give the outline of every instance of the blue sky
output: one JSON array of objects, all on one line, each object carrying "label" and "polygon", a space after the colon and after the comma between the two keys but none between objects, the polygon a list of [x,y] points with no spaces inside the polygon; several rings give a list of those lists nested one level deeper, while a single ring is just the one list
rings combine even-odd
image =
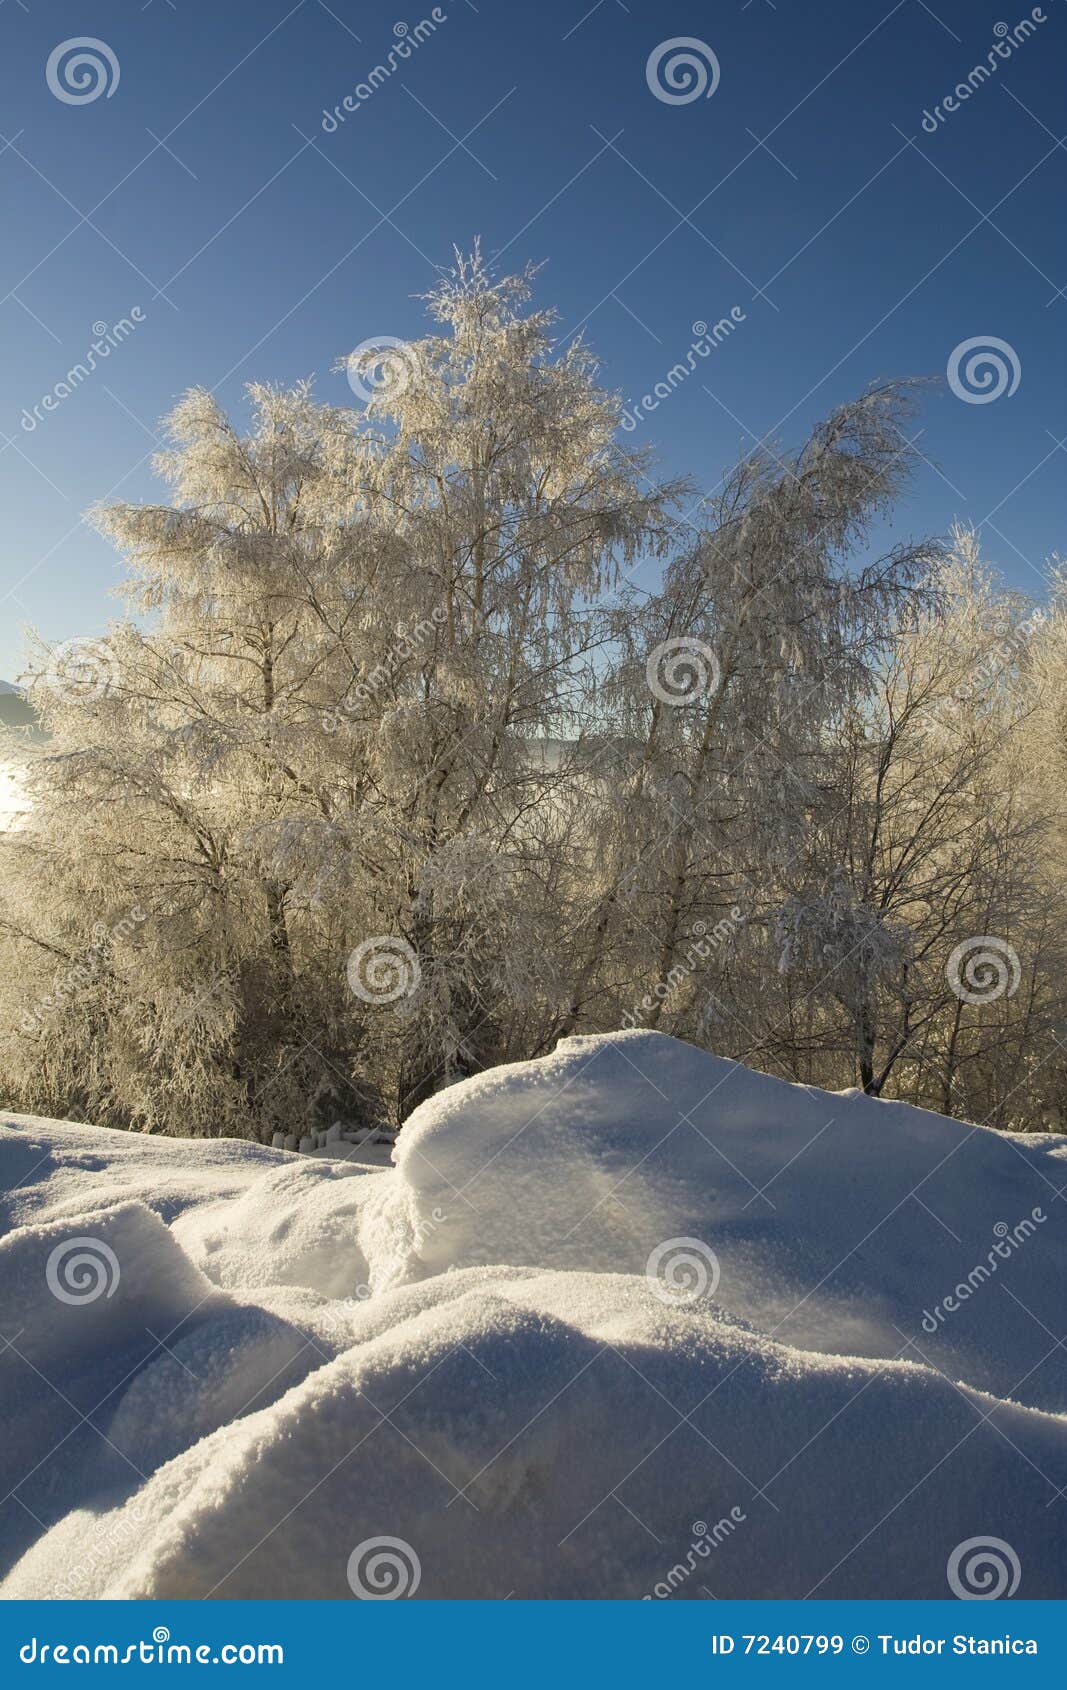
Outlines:
[{"label": "blue sky", "polygon": [[[986,553],[1014,585],[1041,594],[1045,559],[1064,544],[1064,331],[1067,315],[1067,242],[1060,133],[1067,19],[1064,0],[1044,0],[1042,21],[944,121],[922,121],[1030,10],[1016,0],[1000,11],[973,0],[725,0],[721,2],[443,0],[437,26],[332,134],[321,119],[385,60],[399,23],[413,31],[431,5],[328,0],[2,0],[0,7],[0,324],[3,382],[0,422],[0,676],[19,673],[27,622],[52,641],[102,632],[118,607],[108,592],[121,573],[112,551],[79,520],[96,499],[155,497],[150,461],[157,421],[186,386],[203,384],[240,408],[243,382],[315,376],[322,399],[352,400],[334,359],[370,336],[420,333],[420,295],[452,251],[479,236],[503,268],[545,258],[540,298],[559,307],[563,336],[580,329],[602,360],[604,381],[634,402],[688,352],[695,323],[744,312],[734,334],[632,434],[653,444],[666,473],[687,473],[704,489],[759,436],[795,443],[822,413],[874,380],[909,374],[942,378],[923,394],[919,446],[930,462],[896,515],[890,539],[943,530],[957,517],[981,524]],[[943,380],[954,348],[977,337],[1007,342],[1020,371],[1016,390],[987,403],[967,403]],[[52,49],[79,36],[105,42],[119,69],[110,94],[77,104],[56,97],[45,76]],[[719,80],[711,96],[669,104],[651,90],[645,67],[660,44],[693,37],[713,53]],[[135,307],[143,318],[87,381],[47,412],[41,401],[87,352],[97,325],[129,320]]]}]

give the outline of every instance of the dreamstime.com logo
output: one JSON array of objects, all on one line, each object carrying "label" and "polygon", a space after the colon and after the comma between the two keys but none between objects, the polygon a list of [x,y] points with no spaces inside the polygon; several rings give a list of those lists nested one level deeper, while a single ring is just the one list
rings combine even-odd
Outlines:
[{"label": "dreamstime.com logo", "polygon": [[388,690],[393,679],[415,652],[447,622],[447,610],[436,605],[428,617],[422,618],[409,626],[402,621],[396,625],[394,642],[364,678],[353,686],[337,709],[324,713],[322,720],[323,731],[332,734],[340,729],[343,719],[360,720],[359,706],[372,702],[381,693]]},{"label": "dreamstime.com logo", "polygon": [[418,1554],[405,1540],[390,1536],[380,1536],[364,1540],[352,1551],[347,1564],[347,1578],[354,1595],[361,1600],[393,1600],[414,1596],[421,1582],[422,1570]]},{"label": "dreamstime.com logo", "polygon": [[946,965],[946,976],[953,993],[962,1002],[973,1005],[982,1005],[994,1002],[1006,994],[1010,998],[1017,990],[1022,976],[1019,955],[1008,942],[996,936],[981,935],[966,939],[954,948]]},{"label": "dreamstime.com logo", "polygon": [[47,85],[53,96],[65,104],[81,105],[90,104],[102,96],[110,99],[118,88],[120,77],[119,61],[112,48],[97,37],[68,38],[52,50],[47,61],[45,75]]},{"label": "dreamstime.com logo", "polygon": [[691,636],[676,636],[659,643],[649,654],[645,666],[646,680],[651,692],[659,701],[672,707],[690,704],[717,691],[721,683],[721,669],[717,655],[708,643]]},{"label": "dreamstime.com logo", "polygon": [[366,339],[344,361],[344,368],[351,388],[356,397],[365,403],[377,400],[388,403],[396,400],[406,392],[419,370],[418,354],[411,344],[393,336],[383,335]]},{"label": "dreamstime.com logo", "polygon": [[964,1541],[955,1548],[949,1557],[946,1569],[947,1582],[954,1595],[961,1600],[993,1600],[1012,1597],[1020,1584],[1021,1565],[1018,1553],[1005,1541],[994,1536],[983,1537],[979,1536]]},{"label": "dreamstime.com logo", "polygon": [[645,393],[640,400],[626,407],[619,418],[622,430],[633,432],[646,415],[654,413],[665,400],[695,372],[699,360],[708,358],[747,318],[744,310],[735,304],[727,315],[710,325],[701,318],[692,324],[693,339],[683,361],[676,362],[656,384],[650,393]]},{"label": "dreamstime.com logo", "polygon": [[51,650],[46,668],[41,673],[41,683],[62,702],[89,702],[101,699],[110,691],[118,670],[117,658],[106,640],[76,638],[59,644]]},{"label": "dreamstime.com logo", "polygon": [[35,1636],[20,1648],[19,1659],[25,1665],[69,1665],[114,1666],[130,1664],[159,1665],[284,1665],[284,1647],[276,1643],[234,1643],[190,1645],[172,1642],[170,1630],[162,1625],[153,1629],[151,1638],[121,1647],[112,1643],[59,1643],[39,1642]]},{"label": "dreamstime.com logo", "polygon": [[[415,1247],[419,1252],[427,1241],[432,1238],[439,1228],[448,1224],[450,1217],[441,1207],[435,1206],[430,1212],[428,1218],[420,1215],[416,1231]],[[364,1282],[356,1286],[352,1295],[356,1301],[363,1302],[371,1300],[375,1294],[374,1285]],[[382,1543],[387,1540],[370,1540]],[[353,1553],[353,1558],[360,1552],[358,1550]],[[364,1549],[367,1545],[361,1545],[359,1549]]]},{"label": "dreamstime.com logo", "polygon": [[648,1258],[645,1271],[647,1286],[660,1301],[670,1306],[684,1306],[714,1296],[720,1280],[720,1264],[714,1251],[702,1241],[694,1238],[672,1238],[654,1247]]},{"label": "dreamstime.com logo", "polygon": [[370,100],[375,92],[394,75],[424,41],[434,34],[438,26],[447,20],[447,13],[439,6],[434,6],[428,17],[420,20],[413,28],[401,20],[393,25],[394,42],[385,56],[384,62],[375,65],[365,78],[332,109],[324,108],[321,120],[321,129],[328,134],[334,134],[347,118]]},{"label": "dreamstime.com logo", "polygon": [[644,1596],[642,1600],[662,1600],[670,1598],[712,1554],[748,1517],[740,1507],[735,1505],[728,1514],[710,1526],[703,1520],[695,1520],[692,1525],[692,1540],[684,1560],[677,1563],[654,1585],[653,1590]]},{"label": "dreamstime.com logo", "polygon": [[961,108],[983,84],[994,76],[1003,61],[1010,59],[1015,51],[1036,33],[1036,27],[1048,20],[1040,6],[1035,6],[1029,15],[1011,28],[1004,22],[998,22],[993,26],[994,41],[983,62],[976,63],[966,77],[932,109],[925,109],[922,115],[922,128],[929,134],[936,134],[940,126],[947,122],[947,117]]},{"label": "dreamstime.com logo", "polygon": [[110,1524],[97,1527],[80,1546],[77,1558],[66,1561],[58,1580],[51,1585],[50,1595],[53,1600],[81,1600],[92,1597],[97,1589],[105,1583],[119,1561],[134,1553],[152,1524],[152,1514],[146,1502],[136,1496],[125,1504]]},{"label": "dreamstime.com logo", "polygon": [[70,367],[62,378],[31,408],[24,408],[20,421],[23,432],[32,433],[45,419],[45,415],[54,411],[80,388],[104,361],[146,320],[146,314],[139,305],[131,308],[128,315],[109,325],[102,319],[91,324],[94,338],[82,359]]},{"label": "dreamstime.com logo", "polygon": [[720,83],[720,66],[716,55],[708,44],[699,38],[679,37],[663,41],[650,53],[646,65],[646,82],[653,95],[664,104],[684,106],[702,98],[711,98]]},{"label": "dreamstime.com logo", "polygon": [[121,1275],[118,1258],[108,1244],[98,1238],[81,1236],[66,1240],[53,1248],[48,1257],[45,1270],[46,1283],[54,1298],[68,1305],[79,1306],[113,1296],[118,1287]]},{"label": "dreamstime.com logo", "polygon": [[744,915],[740,906],[734,906],[727,917],[720,919],[710,931],[705,922],[695,922],[686,938],[686,948],[669,970],[646,995],[621,1015],[620,1025],[626,1029],[632,1029],[648,1018],[657,1007],[665,1005],[680,987],[696,973],[700,963],[708,961],[715,951],[734,937],[743,923]]},{"label": "dreamstime.com logo", "polygon": [[949,387],[955,396],[968,404],[983,405],[993,402],[1005,394],[1010,397],[1017,391],[1021,378],[1021,363],[1017,353],[1007,341],[993,335],[979,335],[961,342],[953,350],[947,363],[947,376]]},{"label": "dreamstime.com logo", "polygon": [[969,676],[948,696],[937,701],[921,718],[924,726],[943,728],[957,732],[966,732],[968,714],[978,707],[986,694],[1016,664],[1020,662],[1030,641],[1049,621],[1048,612],[1038,606],[1015,625],[1000,617],[990,628],[991,642],[976,662]]},{"label": "dreamstime.com logo", "polygon": [[421,968],[414,948],[403,938],[393,935],[377,935],[364,940],[350,953],[346,966],[346,976],[350,990],[361,1001],[377,1006],[388,1006],[414,993],[420,984]]},{"label": "dreamstime.com logo", "polygon": [[995,1242],[987,1254],[985,1262],[976,1263],[962,1280],[931,1309],[924,1309],[921,1325],[930,1334],[936,1333],[947,1317],[953,1315],[991,1278],[999,1271],[1000,1263],[1009,1260],[1048,1218],[1039,1205],[1013,1227],[1002,1221],[996,1223],[993,1228]]}]

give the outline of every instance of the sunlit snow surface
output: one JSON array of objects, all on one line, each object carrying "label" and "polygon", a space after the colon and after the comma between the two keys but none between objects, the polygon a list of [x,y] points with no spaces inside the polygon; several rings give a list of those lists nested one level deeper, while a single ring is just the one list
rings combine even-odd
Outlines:
[{"label": "sunlit snow surface", "polygon": [[2,1352],[6,1432],[0,1454],[0,1536],[5,1596],[350,1597],[349,1557],[370,1539],[394,1538],[416,1597],[636,1597],[669,1588],[675,1597],[949,1597],[946,1568],[956,1546],[978,1536],[1001,1539],[1019,1560],[1019,1596],[1066,1596],[1067,1352],[1063,1345],[1067,1139],[1008,1137],[898,1105],[786,1085],[653,1033],[567,1040],[547,1059],[492,1072],[441,1093],[410,1118],[389,1169],[292,1155],[230,1141],[169,1141],[12,1116],[0,1137]]}]

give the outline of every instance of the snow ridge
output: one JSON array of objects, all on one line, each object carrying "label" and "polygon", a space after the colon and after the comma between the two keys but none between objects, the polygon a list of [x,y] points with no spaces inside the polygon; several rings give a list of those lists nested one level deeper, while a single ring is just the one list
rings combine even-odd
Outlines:
[{"label": "snow ridge", "polygon": [[399,1538],[418,1565],[417,1597],[947,1596],[946,1565],[957,1546],[982,1533],[1008,1542],[1022,1567],[1020,1596],[1065,1596],[1061,1519],[1049,1498],[1067,1483],[1067,1352],[1056,1344],[1067,1254],[1059,1191],[1067,1185],[1067,1140],[1013,1139],[905,1106],[789,1085],[650,1032],[566,1039],[549,1058],[492,1071],[450,1088],[414,1111],[387,1170],[224,1141],[159,1140],[9,1116],[0,1135],[3,1388],[11,1408],[0,1529],[3,1595],[346,1597],[361,1593],[349,1561],[370,1539]]}]

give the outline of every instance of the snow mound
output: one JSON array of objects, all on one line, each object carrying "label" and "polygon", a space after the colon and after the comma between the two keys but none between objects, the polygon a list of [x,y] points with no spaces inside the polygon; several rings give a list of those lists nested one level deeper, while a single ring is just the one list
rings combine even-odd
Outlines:
[{"label": "snow mound", "polygon": [[[784,1342],[829,1353],[896,1356],[909,1336],[953,1376],[1043,1408],[1067,1412],[1067,1349],[1052,1347],[1045,1324],[1057,1331],[1067,1268],[1067,1234],[1059,1192],[1067,1187],[1067,1143],[1062,1138],[1018,1139],[895,1103],[798,1087],[703,1053],[664,1035],[637,1032],[566,1039],[550,1058],[490,1072],[449,1089],[414,1111],[394,1156],[400,1174],[380,1217],[381,1240],[368,1239],[374,1283],[400,1283],[454,1267],[497,1262],[644,1275],[651,1253],[666,1241],[695,1239],[715,1252],[718,1302]],[[990,1276],[990,1251],[1004,1278],[926,1331],[921,1322],[978,1262]],[[1028,1239],[1014,1245],[1020,1222]]]},{"label": "snow mound", "polygon": [[383,1177],[341,1162],[286,1157],[285,1164],[262,1175],[236,1200],[194,1208],[174,1222],[174,1235],[208,1276],[220,1285],[254,1287],[276,1285],[303,1285],[330,1297],[343,1298],[364,1296],[370,1270],[357,1242],[369,1188]]},{"label": "snow mound", "polygon": [[214,1290],[185,1257],[157,1216],[139,1203],[122,1203],[92,1216],[91,1233],[62,1224],[25,1227],[0,1241],[0,1283],[6,1308],[17,1312],[19,1331],[3,1328],[9,1345],[0,1352],[0,1386],[5,1404],[17,1403],[0,1450],[0,1478],[5,1494],[76,1429],[106,1390],[117,1390],[123,1378],[133,1375],[156,1346],[150,1328],[167,1332],[201,1312]]},{"label": "snow mound", "polygon": [[9,1235],[0,1242],[2,1385],[11,1410],[0,1533],[3,1594],[164,1598],[381,1595],[379,1579],[417,1597],[945,1597],[952,1551],[975,1536],[1003,1540],[1021,1567],[1020,1596],[1065,1596],[1060,1492],[1067,1490],[1067,1355],[1059,1341],[1067,1249],[1060,1192],[1067,1187],[1067,1141],[1014,1139],[899,1105],[793,1087],[651,1033],[565,1040],[550,1058],[488,1073],[449,1089],[414,1112],[387,1171],[234,1145],[145,1140],[64,1123],[16,1122],[0,1136],[0,1188]]}]

